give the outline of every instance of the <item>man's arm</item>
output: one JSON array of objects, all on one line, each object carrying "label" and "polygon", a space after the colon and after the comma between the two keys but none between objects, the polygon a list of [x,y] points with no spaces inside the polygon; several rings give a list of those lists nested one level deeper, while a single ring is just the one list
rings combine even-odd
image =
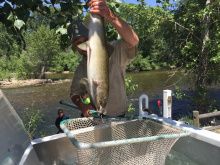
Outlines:
[{"label": "man's arm", "polygon": [[84,117],[91,117],[93,116],[88,113],[90,109],[91,110],[95,110],[94,109],[91,105],[82,103],[81,99],[80,99],[79,95],[75,95],[71,94],[70,97],[73,103],[79,107],[79,108],[82,112]]},{"label": "man's arm", "polygon": [[136,46],[139,41],[139,39],[135,32],[132,29],[126,22],[121,19],[110,10],[107,5],[105,1],[106,0],[91,0],[89,4],[87,5],[91,7],[90,13],[94,14],[98,14],[100,15],[114,27],[122,37],[124,40],[127,48],[130,49]]}]

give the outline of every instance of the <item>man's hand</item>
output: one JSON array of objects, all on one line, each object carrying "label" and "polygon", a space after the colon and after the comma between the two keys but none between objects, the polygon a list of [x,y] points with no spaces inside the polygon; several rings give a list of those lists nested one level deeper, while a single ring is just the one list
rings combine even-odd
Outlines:
[{"label": "man's hand", "polygon": [[80,103],[79,109],[81,110],[84,117],[94,117],[88,113],[90,112],[88,111],[93,110],[94,110],[93,106],[89,105],[90,104],[86,104]]},{"label": "man's hand", "polygon": [[92,0],[88,3],[88,7],[89,6],[91,7],[90,12],[90,13],[95,14],[101,15],[101,16],[105,18],[107,16],[110,14],[110,11],[105,1],[106,0]]},{"label": "man's hand", "polygon": [[75,95],[71,94],[70,97],[73,103],[78,106],[85,118],[86,117],[94,117],[88,113],[90,112],[88,111],[93,110],[94,110],[94,107],[88,104],[86,104],[82,103],[79,95]]}]

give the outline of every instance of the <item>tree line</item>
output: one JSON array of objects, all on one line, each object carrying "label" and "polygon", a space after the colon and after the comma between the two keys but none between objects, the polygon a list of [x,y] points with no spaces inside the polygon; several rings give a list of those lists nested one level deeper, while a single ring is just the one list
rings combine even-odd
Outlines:
[{"label": "tree line", "polygon": [[[109,0],[108,5],[118,16],[130,24],[139,37],[140,41],[138,45],[139,53],[135,60],[127,66],[127,71],[143,71],[164,68],[169,68],[173,66],[185,71],[186,74],[193,74],[192,89],[192,99],[196,105],[197,109],[205,113],[209,107],[213,102],[208,93],[208,87],[214,83],[219,83],[220,77],[220,0],[180,0],[173,3],[168,0],[160,1],[159,5],[154,7],[148,6],[147,1],[139,0],[140,4],[129,4],[123,3],[118,0]],[[27,0],[23,1],[7,0],[1,0],[0,13],[0,27],[1,31],[0,44],[0,79],[4,79],[14,77],[26,79],[27,78],[43,78],[46,71],[52,71],[59,72],[67,70],[71,72],[75,70],[81,57],[71,46],[70,41],[67,35],[67,26],[74,20],[83,19],[88,9],[87,4],[89,0]],[[121,38],[116,30],[106,22],[106,28],[107,36],[109,41]]]}]

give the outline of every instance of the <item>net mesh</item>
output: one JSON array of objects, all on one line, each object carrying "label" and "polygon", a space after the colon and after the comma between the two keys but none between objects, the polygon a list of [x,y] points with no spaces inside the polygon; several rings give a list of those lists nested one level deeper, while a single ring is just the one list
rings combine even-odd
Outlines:
[{"label": "net mesh", "polygon": [[[87,143],[93,143],[109,141],[128,139],[145,137],[160,136],[171,134],[185,133],[184,131],[161,123],[157,121],[146,119],[120,120],[114,120],[109,119],[105,120],[93,118],[79,118],[68,121],[64,124],[68,130],[70,130],[74,137],[77,141]],[[165,164],[165,160],[167,155],[174,144],[179,138],[172,138],[170,139],[163,139],[145,142],[134,143],[128,144],[123,144],[116,146],[107,147],[101,148],[81,149],[77,149],[78,159],[79,164],[119,164],[135,164],[158,165]],[[77,130],[79,131],[72,131]]]}]

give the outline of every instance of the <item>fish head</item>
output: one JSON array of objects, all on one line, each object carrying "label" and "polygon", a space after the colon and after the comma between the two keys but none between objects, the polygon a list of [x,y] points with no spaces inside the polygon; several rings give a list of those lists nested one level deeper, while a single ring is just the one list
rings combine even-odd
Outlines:
[{"label": "fish head", "polygon": [[82,50],[87,51],[87,46],[86,42],[82,42],[84,43],[79,44],[77,47]]}]

